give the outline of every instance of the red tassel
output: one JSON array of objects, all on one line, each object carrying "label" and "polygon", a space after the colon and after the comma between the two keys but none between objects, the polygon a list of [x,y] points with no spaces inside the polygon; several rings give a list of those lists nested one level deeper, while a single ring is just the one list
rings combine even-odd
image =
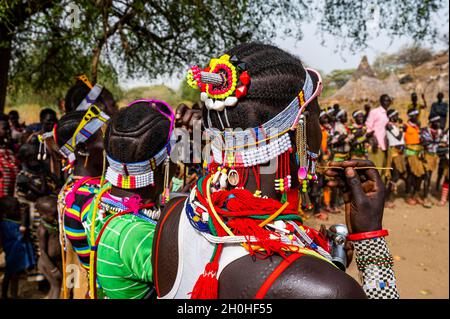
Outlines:
[{"label": "red tassel", "polygon": [[218,299],[218,281],[217,277],[218,267],[219,267],[218,262],[214,261],[209,263],[205,267],[204,273],[200,276],[195,285],[191,294],[191,299]]}]

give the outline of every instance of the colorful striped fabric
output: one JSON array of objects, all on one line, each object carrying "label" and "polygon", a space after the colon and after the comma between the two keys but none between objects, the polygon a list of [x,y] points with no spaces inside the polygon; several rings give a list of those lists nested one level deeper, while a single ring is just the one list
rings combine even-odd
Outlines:
[{"label": "colorful striped fabric", "polygon": [[[149,292],[153,284],[151,259],[153,238],[156,227],[156,222],[151,222],[147,220],[139,215],[131,214],[127,214],[113,219],[105,229],[99,243],[97,250],[97,282],[100,288],[98,294],[105,294],[108,298],[115,299],[140,299],[145,297]],[[104,224],[114,214],[98,212],[95,222],[95,239],[97,237]],[[92,201],[87,215],[83,215],[83,221],[88,234],[90,233],[90,227],[92,222],[94,201]],[[89,245],[95,245],[90,240],[88,236]],[[109,187],[108,183],[105,187]]]},{"label": "colorful striped fabric", "polygon": [[[65,200],[66,205],[64,211],[64,232],[66,237],[70,242],[79,259],[81,266],[86,269],[89,269],[89,258],[90,250],[85,229],[82,222],[82,216],[85,215],[93,198],[99,189],[99,179],[91,179],[80,185],[75,184],[66,195]],[[71,192],[72,200],[67,199],[69,193]]]}]

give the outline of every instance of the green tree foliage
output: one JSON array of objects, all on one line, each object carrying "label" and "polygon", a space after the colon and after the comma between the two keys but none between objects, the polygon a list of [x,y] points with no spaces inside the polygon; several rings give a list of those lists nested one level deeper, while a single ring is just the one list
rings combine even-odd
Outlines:
[{"label": "green tree foliage", "polygon": [[330,73],[325,76],[323,80],[324,85],[324,89],[322,95],[322,97],[326,97],[332,95],[332,94],[343,86],[344,86],[351,77],[355,70],[356,69],[345,69],[343,70],[334,70]]},{"label": "green tree foliage", "polygon": [[[364,46],[368,37],[366,1],[332,0],[317,1],[309,0],[291,1],[265,0],[206,0],[76,0],[0,0],[0,112],[3,108],[8,80],[12,83],[10,87],[20,91],[23,86],[30,86],[41,93],[50,95],[67,87],[77,73],[87,73],[94,82],[101,79],[98,75],[104,72],[107,76],[120,74],[124,78],[178,74],[190,64],[205,64],[209,58],[236,44],[251,40],[269,42],[280,34],[298,39],[302,37],[301,24],[318,15],[323,33],[347,39],[352,47]],[[413,1],[391,0],[387,1],[373,0],[375,7],[381,12],[378,27],[394,36],[405,34],[418,38],[430,37],[436,32],[430,22],[430,16],[442,6],[443,0]]]},{"label": "green tree foliage", "polygon": [[375,71],[380,78],[385,78],[392,72],[398,69],[403,67],[408,66],[416,67],[426,62],[431,60],[433,56],[432,50],[423,47],[417,44],[409,46],[404,46],[395,53],[391,54],[381,54],[377,56],[373,64],[373,67]]}]

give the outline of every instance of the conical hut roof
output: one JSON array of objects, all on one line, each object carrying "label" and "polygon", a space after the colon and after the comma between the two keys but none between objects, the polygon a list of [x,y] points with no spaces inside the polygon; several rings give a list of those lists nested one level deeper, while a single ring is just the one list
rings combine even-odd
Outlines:
[{"label": "conical hut roof", "polygon": [[386,80],[384,80],[385,89],[385,93],[392,97],[396,100],[402,100],[400,101],[408,100],[409,96],[409,95],[402,87],[397,76],[393,71]]},{"label": "conical hut roof", "polygon": [[392,74],[384,81],[377,78],[369,64],[366,56],[364,56],[361,61],[356,71],[352,75],[349,81],[329,98],[330,100],[345,104],[356,105],[367,104],[378,105],[381,94],[387,94],[393,97],[397,100],[403,100],[408,98],[407,92],[402,88],[396,75]]},{"label": "conical hut roof", "polygon": [[352,74],[352,78],[356,80],[359,79],[364,76],[369,77],[376,77],[374,72],[370,66],[368,61],[367,56],[363,56],[363,57],[356,71]]}]

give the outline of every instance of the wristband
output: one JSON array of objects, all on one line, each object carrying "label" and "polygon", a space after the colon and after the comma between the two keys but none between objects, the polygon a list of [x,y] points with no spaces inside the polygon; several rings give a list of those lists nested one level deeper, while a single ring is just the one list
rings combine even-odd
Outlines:
[{"label": "wristband", "polygon": [[362,240],[375,238],[380,237],[384,237],[388,235],[388,231],[386,229],[382,229],[382,230],[373,231],[369,232],[357,233],[348,235],[347,238],[348,240],[353,241],[358,241]]}]

